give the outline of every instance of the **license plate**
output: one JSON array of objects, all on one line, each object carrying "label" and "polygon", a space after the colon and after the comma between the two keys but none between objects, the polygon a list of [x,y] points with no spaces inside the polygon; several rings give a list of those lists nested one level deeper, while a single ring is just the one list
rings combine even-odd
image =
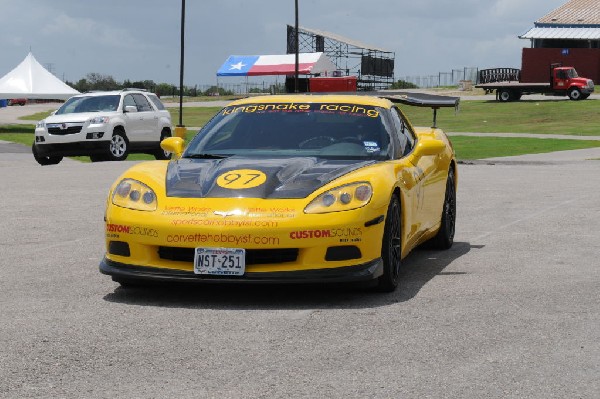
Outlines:
[{"label": "license plate", "polygon": [[208,275],[235,276],[243,275],[245,271],[245,249],[233,248],[196,248],[194,260],[194,273]]}]

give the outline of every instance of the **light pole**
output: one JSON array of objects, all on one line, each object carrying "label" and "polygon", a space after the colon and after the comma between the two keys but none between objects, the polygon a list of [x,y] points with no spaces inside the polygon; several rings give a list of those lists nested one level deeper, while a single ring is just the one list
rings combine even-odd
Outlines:
[{"label": "light pole", "polygon": [[183,104],[184,76],[184,59],[185,19],[185,0],[182,0],[181,11],[181,28],[180,51],[180,77],[179,110],[179,122],[175,129],[175,136],[185,138],[186,133],[186,129],[183,123],[183,109],[182,102]]}]

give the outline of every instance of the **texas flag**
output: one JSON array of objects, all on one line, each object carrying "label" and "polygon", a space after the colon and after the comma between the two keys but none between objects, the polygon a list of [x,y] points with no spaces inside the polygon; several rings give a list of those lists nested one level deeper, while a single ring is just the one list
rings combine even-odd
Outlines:
[{"label": "texas flag", "polygon": [[[293,75],[295,72],[295,54],[287,54],[285,55],[264,55],[242,56],[234,55],[230,56],[217,72],[217,76],[247,76],[270,75]],[[299,53],[299,67],[298,69],[300,74],[314,74],[319,73],[332,72],[337,69],[335,65],[321,52],[319,53]]]}]

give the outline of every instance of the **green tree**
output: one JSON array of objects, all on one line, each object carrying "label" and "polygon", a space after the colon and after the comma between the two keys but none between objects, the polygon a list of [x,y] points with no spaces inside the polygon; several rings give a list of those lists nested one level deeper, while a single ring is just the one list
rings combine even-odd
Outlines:
[{"label": "green tree", "polygon": [[223,96],[231,95],[235,94],[232,91],[226,90],[223,88],[215,86],[212,86],[203,93],[206,96],[212,96],[216,95]]},{"label": "green tree", "polygon": [[86,79],[89,84],[89,90],[98,90],[102,91],[115,90],[122,88],[114,79],[111,75],[103,75],[99,73],[90,73],[86,75]]},{"label": "green tree", "polygon": [[390,88],[393,89],[414,89],[418,88],[418,86],[410,82],[409,82],[402,80],[398,80],[398,81],[393,83]]}]

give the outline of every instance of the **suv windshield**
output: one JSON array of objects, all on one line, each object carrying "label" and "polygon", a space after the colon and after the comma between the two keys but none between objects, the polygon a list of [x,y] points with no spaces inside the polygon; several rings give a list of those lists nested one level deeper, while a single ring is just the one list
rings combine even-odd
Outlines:
[{"label": "suv windshield", "polygon": [[105,111],[105,112],[118,110],[121,95],[104,95],[102,96],[81,96],[73,97],[68,100],[56,111],[55,115],[74,113],[84,113]]},{"label": "suv windshield", "polygon": [[182,157],[197,157],[241,155],[248,156],[306,156],[367,159],[388,159],[390,138],[383,121],[384,109],[365,105],[334,103],[259,103],[226,107],[220,111],[198,134],[191,142]]}]

